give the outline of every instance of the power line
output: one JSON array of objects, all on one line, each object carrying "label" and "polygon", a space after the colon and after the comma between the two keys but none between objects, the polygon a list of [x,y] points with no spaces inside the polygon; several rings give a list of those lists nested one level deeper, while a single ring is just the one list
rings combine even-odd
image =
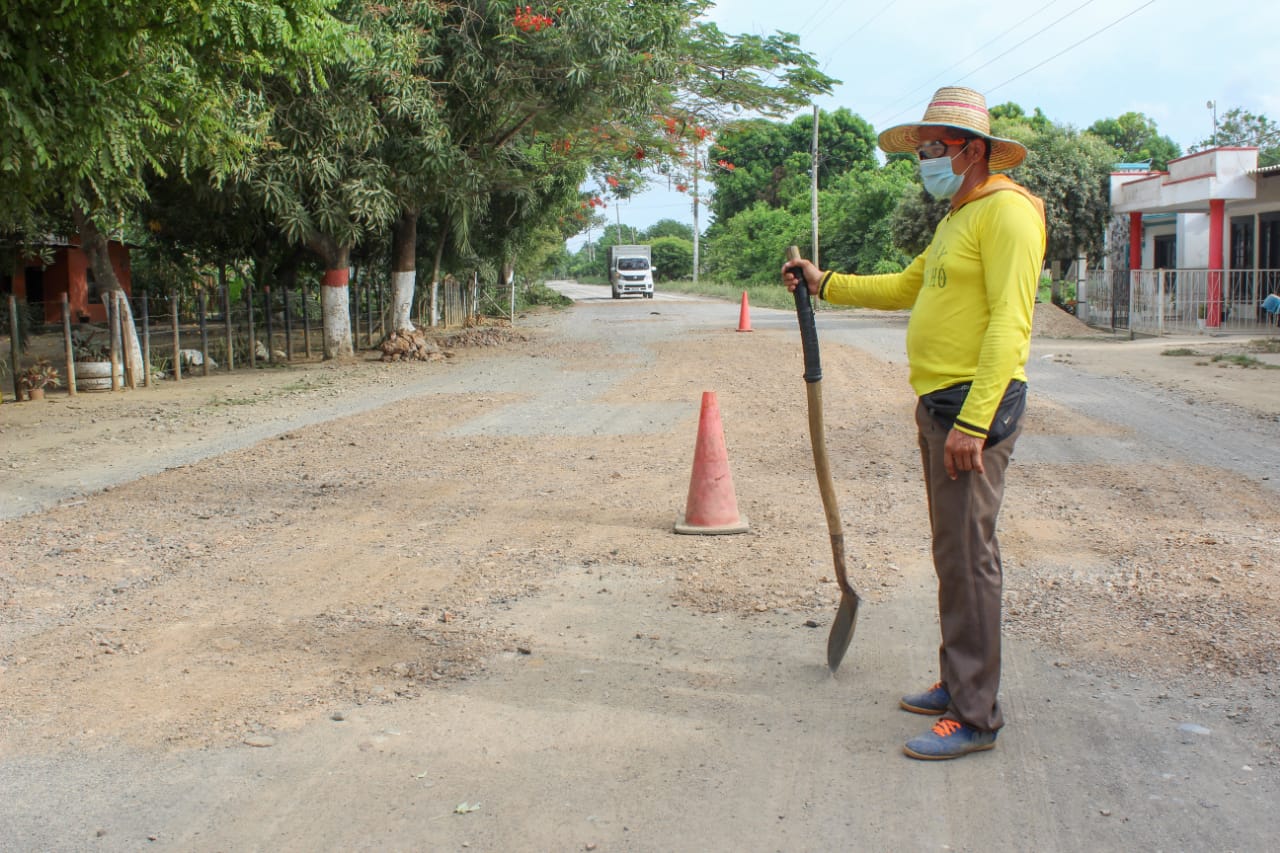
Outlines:
[{"label": "power line", "polygon": [[1059,52],[1009,79],[987,90],[988,94],[997,90],[1004,86],[1037,69],[1093,38],[1156,2],[1156,0],[1150,0],[1146,3],[1087,36]]},{"label": "power line", "polygon": [[[976,73],[987,67],[1063,21],[1074,15],[1087,6],[1092,4],[1096,0],[1085,0],[1085,2],[1066,13],[982,65],[967,74],[955,82],[960,82],[971,77]],[[893,119],[910,111],[913,107],[909,107],[888,118],[885,123],[890,123]],[[913,106],[917,106],[922,102],[917,102]]]},{"label": "power line", "polygon": [[1048,30],[1067,18],[1075,14],[1085,7],[1096,1],[1094,0],[1085,0],[1087,1],[1030,36],[967,74],[961,80],[967,79],[1025,44],[1032,39]]},{"label": "power line", "polygon": [[894,100],[886,110],[894,109],[902,102],[952,70],[961,66],[984,51],[984,50],[1058,2],[1058,0],[1049,0],[1049,2],[982,45],[973,52],[927,80],[905,94]]},{"label": "power line", "polygon": [[797,34],[803,34],[807,32],[811,23],[819,17],[834,0],[825,0],[806,20],[797,30]]},{"label": "power line", "polygon": [[[896,0],[891,0],[863,24],[859,27],[845,40],[832,49],[831,54],[834,56],[842,48],[852,40],[872,23],[895,5]],[[831,60],[828,60],[824,68],[829,65]]]}]

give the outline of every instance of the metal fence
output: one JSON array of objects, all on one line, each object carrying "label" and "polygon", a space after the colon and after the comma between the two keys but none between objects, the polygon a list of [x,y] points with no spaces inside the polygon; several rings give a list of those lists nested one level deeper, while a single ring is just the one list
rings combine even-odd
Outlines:
[{"label": "metal fence", "polygon": [[1215,333],[1278,335],[1277,315],[1266,311],[1262,305],[1270,293],[1280,293],[1280,270],[1235,270],[1173,269],[1111,273],[1106,271],[1090,272],[1082,293],[1077,293],[1077,317],[1092,326],[1148,335]]}]

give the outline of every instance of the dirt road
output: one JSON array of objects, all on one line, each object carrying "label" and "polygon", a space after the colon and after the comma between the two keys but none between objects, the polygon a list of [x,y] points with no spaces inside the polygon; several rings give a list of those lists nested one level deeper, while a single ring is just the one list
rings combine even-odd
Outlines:
[{"label": "dirt road", "polygon": [[[828,435],[856,583],[869,599],[839,678],[825,673],[825,635],[837,598],[806,434],[801,358],[792,315],[754,310],[752,334],[736,333],[736,303],[606,299],[520,321],[501,347],[455,347],[452,359],[424,364],[313,365],[173,383],[154,389],[0,407],[5,478],[0,487],[0,848],[19,850],[1049,850],[1266,850],[1280,830],[1280,723],[1274,679],[1280,668],[1276,454],[1277,373],[1160,355],[1171,345],[1036,337],[1030,369],[1034,397],[1014,465],[1001,529],[1007,576],[1005,729],[994,752],[939,765],[906,760],[899,747],[928,722],[896,710],[897,696],[933,680],[937,630],[899,316],[821,314]],[[717,391],[739,502],[753,529],[735,537],[680,537],[670,531],[686,495],[702,391]],[[1203,339],[1184,345],[1233,352],[1241,342]]]}]

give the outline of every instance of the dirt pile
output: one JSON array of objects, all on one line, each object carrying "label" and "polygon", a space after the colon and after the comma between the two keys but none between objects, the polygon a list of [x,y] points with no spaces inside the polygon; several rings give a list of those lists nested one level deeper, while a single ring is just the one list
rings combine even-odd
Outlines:
[{"label": "dirt pile", "polygon": [[1037,303],[1034,308],[1032,334],[1036,337],[1059,338],[1072,338],[1111,337],[1109,335],[1092,328],[1070,313],[1051,303]]}]

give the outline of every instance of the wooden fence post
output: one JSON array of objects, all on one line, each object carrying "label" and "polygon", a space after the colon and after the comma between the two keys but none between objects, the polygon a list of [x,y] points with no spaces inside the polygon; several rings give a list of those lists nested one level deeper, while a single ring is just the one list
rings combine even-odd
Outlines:
[{"label": "wooden fence post", "polygon": [[129,327],[133,334],[129,336],[125,335],[125,324],[133,322],[132,312],[126,295],[122,290],[117,292],[117,305],[120,318],[120,330],[122,346],[122,355],[125,366],[125,376],[126,386],[133,391],[138,387],[138,375],[139,370],[146,374],[149,365],[138,365],[134,358],[134,348],[132,344],[136,339],[136,326]]},{"label": "wooden fence post", "polygon": [[311,334],[309,317],[308,298],[308,289],[305,280],[301,287],[301,303],[303,315],[304,339],[304,350],[306,358],[310,360],[312,356],[311,341],[310,334]]},{"label": "wooden fence post", "polygon": [[180,328],[179,321],[179,297],[176,292],[171,296],[172,314],[173,363],[172,367],[174,380],[182,381]]},{"label": "wooden fence post", "polygon": [[143,360],[144,364],[143,381],[144,387],[150,387],[152,383],[151,366],[151,352],[149,306],[149,299],[148,294],[144,292],[141,297],[141,320],[143,328]]},{"label": "wooden fence post", "polygon": [[19,359],[20,351],[19,324],[18,320],[16,296],[11,293],[8,297],[8,302],[11,331],[11,371],[15,400],[22,400],[21,387],[19,379],[20,369]]},{"label": "wooden fence post", "polygon": [[291,362],[293,359],[292,328],[290,302],[290,289],[287,284],[283,286],[283,312],[285,343],[285,351],[286,361]]},{"label": "wooden fence post", "polygon": [[74,350],[71,333],[69,301],[68,294],[63,291],[61,302],[66,362],[66,372],[68,395],[74,397],[77,393],[75,371]]},{"label": "wooden fence post", "polygon": [[270,364],[274,363],[274,335],[271,300],[271,289],[270,285],[264,285],[263,290],[264,316],[264,320],[266,340],[267,362]]},{"label": "wooden fence post", "polygon": [[122,390],[121,333],[119,322],[119,307],[114,298],[114,292],[108,292],[107,299],[103,301],[106,308],[109,334],[109,349],[111,365],[111,388],[113,392]]},{"label": "wooden fence post", "polygon": [[251,369],[256,366],[256,336],[253,292],[252,283],[247,282],[245,286],[245,298],[248,315],[247,321],[248,333],[248,364]]},{"label": "wooden fence post", "polygon": [[207,319],[207,299],[206,294],[203,289],[199,291],[199,322],[203,368],[202,375],[206,377],[209,375],[209,343]]},{"label": "wooden fence post", "polygon": [[232,307],[229,284],[226,280],[224,265],[219,264],[219,274],[223,306],[226,350],[225,355],[227,372],[234,371],[234,329],[232,319]]}]

